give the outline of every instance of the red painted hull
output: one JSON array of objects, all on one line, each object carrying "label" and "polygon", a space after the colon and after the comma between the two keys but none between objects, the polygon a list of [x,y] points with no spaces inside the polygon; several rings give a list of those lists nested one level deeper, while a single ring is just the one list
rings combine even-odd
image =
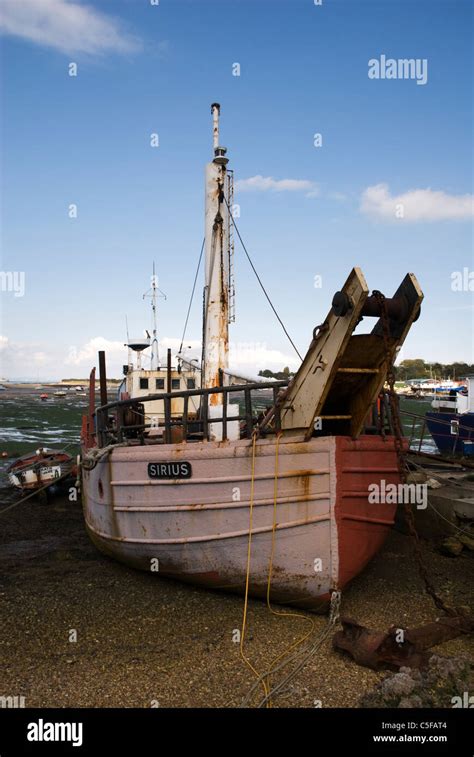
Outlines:
[{"label": "red painted hull", "polygon": [[347,437],[336,437],[336,466],[337,474],[335,514],[338,531],[339,559],[339,584],[341,589],[355,576],[359,573],[382,546],[395,519],[397,504],[379,503],[370,503],[368,496],[368,485],[385,480],[386,484],[399,484],[400,480],[393,437],[386,437],[385,441],[377,436],[363,436],[356,440],[352,440]]}]

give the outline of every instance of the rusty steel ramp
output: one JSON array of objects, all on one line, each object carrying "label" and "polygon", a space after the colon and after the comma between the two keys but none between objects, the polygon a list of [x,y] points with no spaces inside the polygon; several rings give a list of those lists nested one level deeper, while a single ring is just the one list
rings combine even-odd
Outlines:
[{"label": "rusty steel ramp", "polygon": [[[356,438],[361,433],[368,415],[386,381],[387,374],[414,321],[418,318],[423,295],[416,278],[412,273],[407,274],[392,298],[384,299],[378,292],[371,295],[362,272],[359,268],[353,268],[342,290],[334,295],[331,309],[323,323],[314,329],[313,338],[303,362],[287,389],[282,392],[275,406],[260,423],[260,430],[268,433],[275,427],[274,420],[278,413],[283,433],[303,433],[308,440],[318,428],[325,434],[342,434]],[[364,317],[375,317],[379,319],[369,334],[354,334],[355,329]],[[388,345],[383,334],[382,307],[385,307],[389,325]]]}]

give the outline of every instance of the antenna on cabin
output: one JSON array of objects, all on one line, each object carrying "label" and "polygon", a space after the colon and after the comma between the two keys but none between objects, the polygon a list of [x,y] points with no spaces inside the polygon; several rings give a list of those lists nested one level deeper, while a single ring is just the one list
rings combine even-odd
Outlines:
[{"label": "antenna on cabin", "polygon": [[159,352],[159,348],[157,334],[157,297],[162,296],[165,300],[167,299],[166,295],[158,286],[158,278],[155,273],[155,264],[153,261],[153,272],[151,280],[151,288],[144,293],[143,298],[150,297],[152,306],[152,317],[153,327],[151,347],[151,370],[156,370],[160,367]]}]

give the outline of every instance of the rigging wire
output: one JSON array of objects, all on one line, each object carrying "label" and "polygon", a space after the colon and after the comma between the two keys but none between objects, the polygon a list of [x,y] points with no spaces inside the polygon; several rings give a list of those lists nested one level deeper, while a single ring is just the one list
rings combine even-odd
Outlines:
[{"label": "rigging wire", "polygon": [[231,220],[247,258],[253,271],[264,294],[272,309],[284,332],[291,344],[301,361],[304,360],[290,336],[283,322],[275,308],[258,274],[241,236],[241,235],[233,217],[227,198],[223,194],[224,200],[228,209]]},{"label": "rigging wire", "polygon": [[188,309],[184,326],[181,344],[179,349],[178,354],[181,354],[182,350],[187,327],[191,308],[193,300],[196,285],[199,272],[205,244],[205,237],[202,242],[200,254],[193,285],[191,295]]}]

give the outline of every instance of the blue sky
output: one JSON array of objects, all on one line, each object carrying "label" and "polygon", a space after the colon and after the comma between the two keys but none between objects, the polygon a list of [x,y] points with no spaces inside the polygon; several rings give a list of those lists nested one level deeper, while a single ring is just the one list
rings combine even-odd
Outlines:
[{"label": "blue sky", "polygon": [[[426,295],[422,315],[407,340],[401,357],[421,357],[431,361],[473,360],[473,291],[452,291],[452,273],[474,269],[472,234],[472,5],[468,0],[325,0],[317,7],[312,0],[163,0],[155,7],[147,0],[106,0],[84,3],[74,0],[2,0],[0,17],[2,69],[2,270],[25,272],[25,294],[2,291],[1,376],[39,378],[86,375],[95,361],[96,348],[107,346],[112,375],[125,362],[125,314],[135,335],[150,325],[148,304],[142,300],[154,260],[167,301],[160,301],[159,332],[164,348],[179,343],[203,233],[203,170],[212,153],[210,103],[221,102],[221,136],[241,190],[235,195],[240,207],[239,228],[266,286],[300,352],[305,352],[313,327],[324,319],[333,296],[355,264],[363,268],[369,287],[392,294],[407,271],[415,272]],[[296,364],[292,350],[262,295],[239,246],[236,250],[237,323],[231,328],[235,364],[247,372]],[[368,60],[381,57],[427,59],[428,83],[419,86],[414,79],[368,79]],[[186,340],[197,351],[201,330],[201,279]],[[393,217],[397,201],[404,205],[404,218]],[[78,218],[68,218],[69,204],[77,204]],[[150,147],[151,133],[159,133],[159,148]],[[77,63],[77,77],[68,76],[69,63]],[[313,134],[322,133],[322,147],[314,147]],[[322,276],[322,288],[314,288],[314,276]],[[233,76],[233,63],[240,63],[240,76]]]}]

